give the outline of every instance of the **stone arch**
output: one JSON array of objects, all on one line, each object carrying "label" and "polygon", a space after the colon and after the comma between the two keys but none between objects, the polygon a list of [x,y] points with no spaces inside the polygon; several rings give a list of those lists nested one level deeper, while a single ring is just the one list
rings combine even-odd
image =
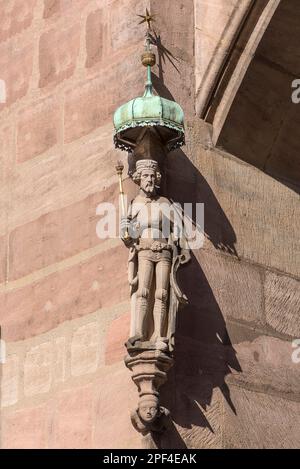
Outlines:
[{"label": "stone arch", "polygon": [[299,192],[300,160],[300,140],[298,136],[300,120],[300,105],[292,102],[293,82],[300,77],[300,53],[299,49],[300,25],[300,3],[296,0],[271,0],[263,2],[265,7],[259,12],[254,5],[245,22],[231,54],[220,76],[208,101],[203,118],[213,125],[213,143],[217,146],[264,171]]}]

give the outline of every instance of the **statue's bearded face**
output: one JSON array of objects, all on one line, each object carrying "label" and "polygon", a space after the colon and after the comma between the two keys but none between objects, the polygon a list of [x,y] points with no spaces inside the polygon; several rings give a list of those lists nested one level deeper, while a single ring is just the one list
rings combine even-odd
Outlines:
[{"label": "statue's bearded face", "polygon": [[141,173],[140,186],[140,187],[147,195],[151,195],[156,192],[155,191],[155,185],[156,175],[154,170],[152,169],[143,169]]}]

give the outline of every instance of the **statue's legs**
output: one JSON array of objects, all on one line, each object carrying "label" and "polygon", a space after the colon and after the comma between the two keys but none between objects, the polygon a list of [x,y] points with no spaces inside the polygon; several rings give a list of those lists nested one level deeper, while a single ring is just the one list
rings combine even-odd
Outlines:
[{"label": "statue's legs", "polygon": [[171,257],[169,252],[165,251],[162,255],[160,260],[156,263],[156,283],[155,300],[153,312],[154,324],[154,339],[157,339],[163,337],[164,331],[164,326],[166,319],[168,303],[168,294],[170,278],[171,262]]},{"label": "statue's legs", "polygon": [[148,333],[147,328],[147,317],[149,297],[153,276],[154,270],[154,263],[148,258],[141,253],[139,253],[139,260],[138,283],[138,289],[136,295],[136,331],[135,335],[139,336],[144,339],[147,340]]}]

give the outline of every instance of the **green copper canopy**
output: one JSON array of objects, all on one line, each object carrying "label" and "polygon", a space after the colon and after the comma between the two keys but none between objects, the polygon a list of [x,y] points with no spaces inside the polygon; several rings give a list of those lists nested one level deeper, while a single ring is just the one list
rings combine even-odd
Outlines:
[{"label": "green copper canopy", "polygon": [[141,127],[150,126],[156,126],[159,133],[163,141],[169,148],[169,150],[179,147],[184,143],[184,115],[181,107],[175,102],[153,95],[149,96],[145,93],[144,97],[139,97],[132,100],[118,108],[114,115],[114,124],[115,130],[114,141],[117,148],[123,149],[129,151],[133,149]]},{"label": "green copper canopy", "polygon": [[[136,98],[119,107],[114,114],[114,126],[115,128],[114,141],[116,147],[131,152],[134,148],[143,128],[150,126],[155,127],[163,143],[170,151],[184,144],[184,114],[180,105],[173,101],[168,100],[159,96],[155,96],[152,91],[151,66],[147,65],[147,81],[144,96]],[[149,54],[152,59],[149,49],[145,54],[146,64],[149,59]]]}]

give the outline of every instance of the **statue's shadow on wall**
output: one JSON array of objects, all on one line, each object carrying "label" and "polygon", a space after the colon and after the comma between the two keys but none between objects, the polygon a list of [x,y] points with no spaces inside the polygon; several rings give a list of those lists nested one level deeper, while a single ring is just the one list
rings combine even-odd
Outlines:
[{"label": "statue's shadow on wall", "polygon": [[[231,373],[231,369],[242,371],[231,343],[222,312],[207,278],[198,259],[202,249],[192,251],[192,261],[179,272],[179,282],[190,303],[178,312],[176,334],[175,362],[168,381],[161,391],[162,403],[170,409],[173,422],[168,431],[156,441],[157,446],[163,448],[178,448],[195,447],[198,438],[203,438],[204,434],[193,427],[203,428],[206,440],[217,446],[221,434],[220,424],[222,408],[221,399],[225,398],[234,414],[236,411],[230,397],[230,391],[226,383],[226,376]],[[167,182],[167,196],[178,203],[204,203],[204,233],[210,247],[206,256],[206,263],[212,261],[208,271],[212,272],[219,267],[213,265],[215,257],[208,253],[217,249],[238,257],[235,247],[236,237],[233,228],[205,179],[191,162],[182,150],[177,150],[168,155],[166,174]],[[175,424],[181,429],[179,434]]]}]

